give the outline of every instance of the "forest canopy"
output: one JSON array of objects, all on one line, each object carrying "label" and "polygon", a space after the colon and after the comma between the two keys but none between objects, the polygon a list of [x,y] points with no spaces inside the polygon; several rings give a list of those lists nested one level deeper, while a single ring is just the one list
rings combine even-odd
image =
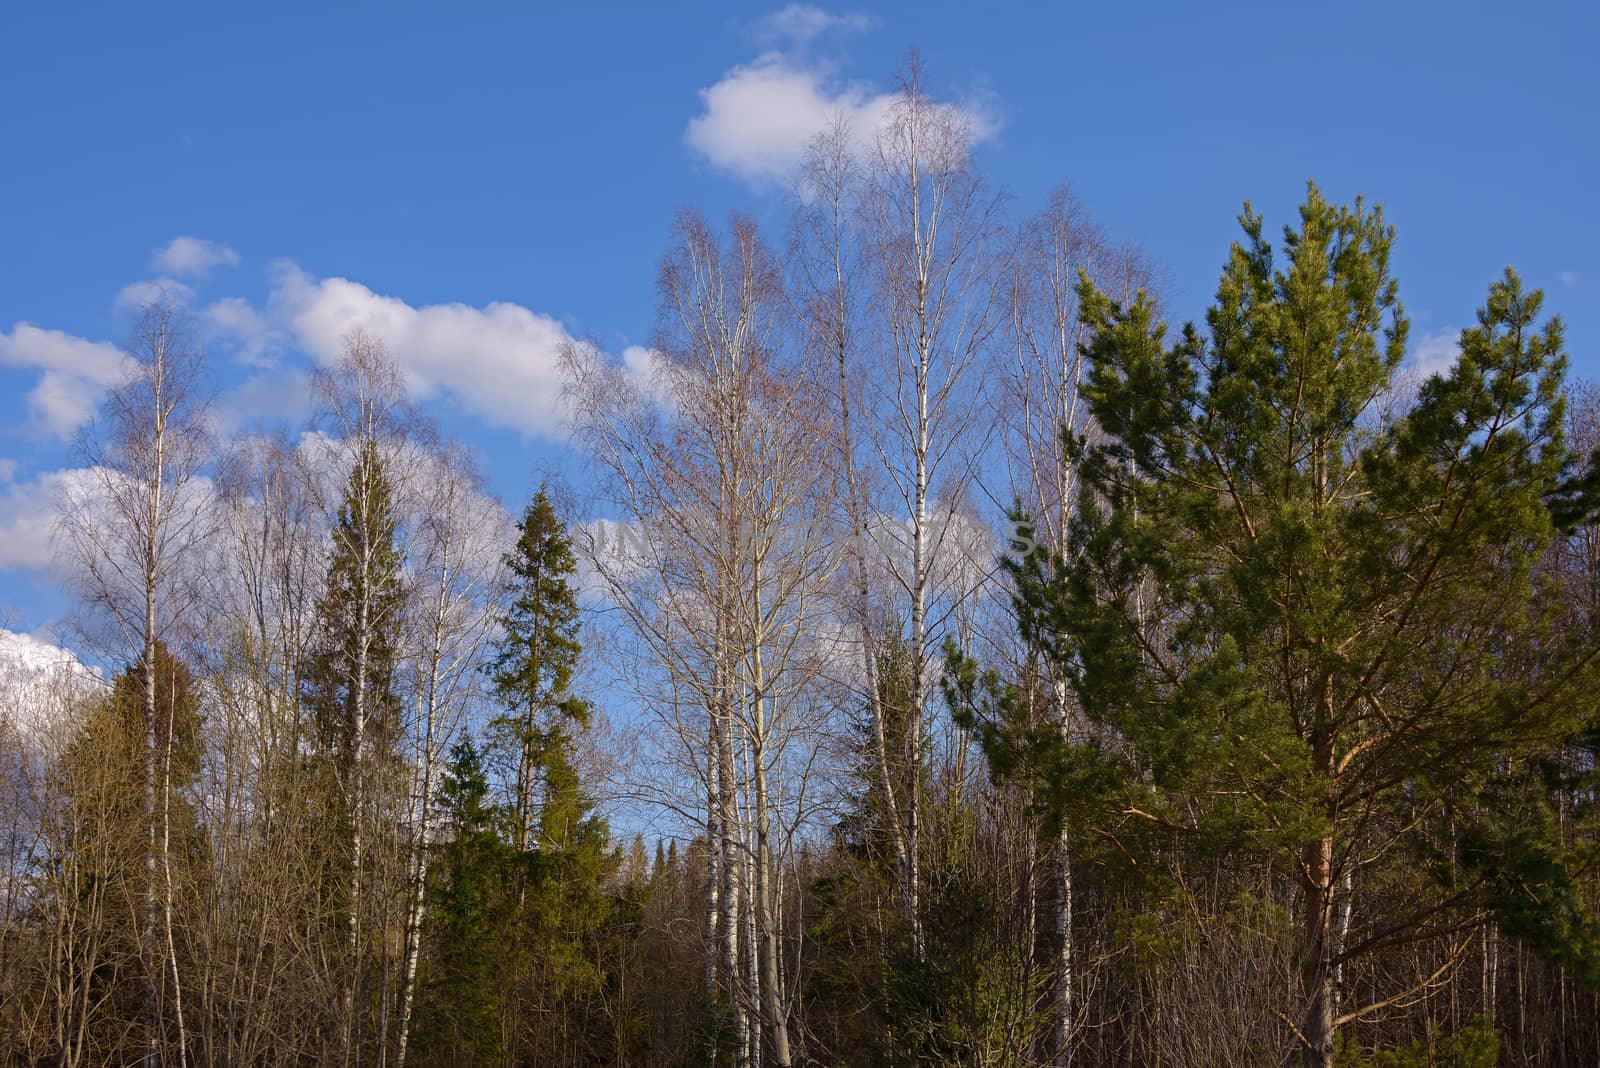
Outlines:
[{"label": "forest canopy", "polygon": [[681,211],[659,269],[657,328],[643,362],[570,340],[561,355],[577,477],[549,480],[507,513],[467,450],[423,415],[380,335],[356,331],[314,381],[315,415],[303,431],[222,436],[209,416],[204,353],[180,304],[148,303],[125,350],[130,369],[83,439],[90,479],[62,500],[59,536],[104,673],[77,666],[5,679],[0,721],[5,879],[0,925],[0,1059],[14,1064],[674,1065],[1540,1065],[1600,1058],[1600,817],[1596,807],[1600,649],[1600,394],[1568,377],[1561,321],[1512,269],[1493,279],[1448,368],[1417,374],[1392,256],[1398,232],[1377,205],[1333,202],[1314,184],[1279,239],[1247,204],[1202,322],[1173,323],[1153,255],[1112,238],[1064,187],[1029,215],[991,186],[973,158],[971,118],[926,96],[914,68],[873,137],[838,123],[812,143],[782,231]]}]

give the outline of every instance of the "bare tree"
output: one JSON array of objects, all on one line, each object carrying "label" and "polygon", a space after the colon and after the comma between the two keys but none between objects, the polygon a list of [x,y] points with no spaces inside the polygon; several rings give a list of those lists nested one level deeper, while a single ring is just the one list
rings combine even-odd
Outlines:
[{"label": "bare tree", "polygon": [[133,366],[129,379],[110,394],[104,413],[81,441],[91,478],[63,501],[61,529],[82,572],[84,597],[110,626],[126,661],[143,666],[142,711],[145,725],[144,786],[148,833],[143,928],[147,1007],[146,1063],[155,1063],[159,1055],[163,1002],[157,977],[164,969],[171,984],[171,1010],[179,1064],[188,1062],[188,1031],[184,1017],[183,983],[174,942],[171,855],[171,725],[158,723],[156,652],[159,645],[176,646],[198,600],[193,565],[216,525],[205,470],[212,457],[205,396],[200,383],[202,356],[191,340],[187,321],[177,306],[164,300],[144,307],[138,316],[128,354]]},{"label": "bare tree", "polygon": [[[903,746],[886,761],[907,769],[920,767],[926,704],[931,695],[933,650],[940,637],[940,609],[934,604],[936,560],[946,549],[956,506],[973,480],[993,422],[985,419],[984,364],[998,323],[998,199],[988,194],[970,159],[973,136],[970,120],[961,110],[934,101],[926,94],[920,62],[913,53],[896,100],[869,153],[860,216],[872,288],[867,430],[888,489],[883,515],[898,522],[881,525],[885,544],[878,545],[903,616],[912,684]],[[915,957],[924,953],[920,898],[920,773],[902,773],[908,786],[899,804],[900,903]]]},{"label": "bare tree", "polygon": [[228,537],[213,559],[209,691],[213,695],[204,796],[215,857],[216,905],[204,911],[198,963],[214,977],[201,987],[207,1002],[200,1047],[207,1062],[247,1063],[277,1049],[316,1059],[327,1055],[315,1009],[337,999],[340,979],[315,941],[316,921],[327,908],[325,866],[340,846],[327,837],[307,835],[303,814],[320,800],[306,762],[314,743],[302,699],[302,682],[315,634],[315,607],[323,580],[326,531],[308,456],[293,440],[281,436],[245,438],[230,452],[218,484]]},{"label": "bare tree", "polygon": [[423,466],[424,475],[416,489],[416,536],[413,554],[412,660],[415,664],[415,717],[411,732],[412,783],[407,814],[410,837],[409,901],[404,922],[395,1064],[403,1068],[408,1048],[433,827],[431,819],[442,759],[479,697],[483,649],[494,624],[494,599],[500,588],[502,552],[508,541],[506,515],[483,488],[482,480],[464,449],[455,443],[442,443]]},{"label": "bare tree", "polygon": [[[778,268],[748,221],[736,219],[725,245],[696,214],[679,218],[678,242],[661,271],[663,312],[651,382],[634,382],[589,348],[568,352],[580,432],[616,493],[616,500],[642,535],[636,551],[619,557],[588,547],[594,566],[634,632],[669,679],[668,723],[705,787],[708,872],[706,903],[720,985],[730,1002],[741,1063],[769,1054],[776,1065],[792,1063],[789,1017],[794,978],[783,973],[779,822],[793,823],[795,808],[781,808],[772,776],[783,766],[807,682],[818,674],[811,651],[818,592],[826,580],[832,548],[819,521],[827,475],[826,438],[811,414],[819,409],[815,385],[785,363],[781,335],[783,300]],[[688,706],[704,710],[703,731],[681,714]]]},{"label": "bare tree", "polygon": [[864,297],[858,279],[866,267],[859,217],[865,175],[848,121],[841,115],[812,143],[796,194],[797,205],[791,247],[794,303],[810,353],[833,370],[833,432],[841,481],[844,539],[841,556],[849,584],[840,604],[860,660],[860,695],[868,707],[873,736],[873,768],[885,808],[898,870],[908,874],[911,864],[892,764],[899,760],[891,751],[883,691],[878,677],[880,621],[874,618],[873,582],[875,554],[868,549],[867,533],[874,526],[867,473],[858,454],[859,431],[856,422],[864,367],[861,336],[865,326]]}]

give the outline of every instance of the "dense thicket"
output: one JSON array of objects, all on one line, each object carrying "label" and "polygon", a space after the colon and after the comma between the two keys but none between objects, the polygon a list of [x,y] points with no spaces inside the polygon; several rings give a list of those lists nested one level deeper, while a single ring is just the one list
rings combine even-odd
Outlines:
[{"label": "dense thicket", "polygon": [[1332,205],[1313,187],[1278,249],[1248,208],[1204,323],[1168,328],[1152,263],[1106,236],[1064,190],[1027,219],[985,185],[961,113],[928,99],[914,71],[876,131],[832,127],[811,146],[781,249],[752,220],[679,215],[660,275],[661,314],[645,362],[574,342],[563,353],[581,485],[539,488],[514,522],[488,493],[467,454],[416,413],[382,341],[357,332],[315,382],[317,415],[306,433],[213,441],[181,311],[148,308],[128,352],[136,367],[87,442],[96,478],[66,502],[63,532],[107,674],[67,669],[8,680],[0,726],[5,877],[0,916],[0,1060],[48,1064],[641,1065],[1567,1065],[1600,1058],[1600,832],[1596,804],[1600,524],[1594,519],[1600,399],[1566,380],[1561,325],[1511,271],[1494,282],[1450,369],[1425,379],[1411,372],[1390,227],[1378,209]]}]

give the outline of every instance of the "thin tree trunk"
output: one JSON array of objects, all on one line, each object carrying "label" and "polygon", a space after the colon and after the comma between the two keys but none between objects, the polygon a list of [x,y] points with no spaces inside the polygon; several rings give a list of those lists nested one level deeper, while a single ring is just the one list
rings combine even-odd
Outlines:
[{"label": "thin tree trunk", "polygon": [[401,973],[402,986],[396,1060],[396,1068],[405,1068],[425,899],[425,887],[430,858],[429,839],[434,762],[434,737],[440,682],[443,635],[450,570],[447,545],[434,612],[434,624],[429,653],[429,674],[424,699],[422,744],[420,748],[421,771],[413,862],[411,897],[406,925]]},{"label": "thin tree trunk", "polygon": [[[1336,995],[1334,961],[1335,882],[1333,869],[1334,839],[1329,833],[1308,844],[1303,857],[1304,905],[1302,937],[1302,992],[1305,1008],[1302,1030],[1305,1042],[1304,1061],[1306,1068],[1332,1068]],[[1332,765],[1332,746],[1326,713],[1332,708],[1331,684],[1325,684],[1319,719],[1313,730],[1313,753],[1315,766],[1331,779]]]},{"label": "thin tree trunk", "polygon": [[754,861],[754,875],[760,975],[759,980],[766,1025],[769,1031],[774,1063],[779,1068],[789,1068],[791,1062],[787,1018],[779,980],[779,951],[778,933],[773,913],[772,864],[769,806],[764,752],[766,733],[764,666],[760,649],[756,647],[753,658],[752,742],[750,755],[754,794],[756,845]]},{"label": "thin tree trunk", "polygon": [[[1052,922],[1054,951],[1052,1025],[1054,1044],[1051,1063],[1061,1068],[1070,1064],[1073,1052],[1074,998],[1073,884],[1072,880],[1070,827],[1063,816],[1054,844],[1052,877],[1055,884]],[[1068,693],[1065,681],[1057,680],[1052,687],[1052,702],[1057,730],[1064,742],[1068,742],[1070,733]]]},{"label": "thin tree trunk", "polygon": [[[165,889],[163,905],[166,947],[173,985],[174,1011],[177,1032],[179,1068],[184,1068],[188,1063],[188,1046],[181,979],[174,935],[173,898],[174,894],[171,861],[171,769],[175,715],[173,686],[169,684],[169,701],[164,763],[162,778],[162,837],[161,856]],[[154,674],[153,662],[147,672]]]},{"label": "thin tree trunk", "polygon": [[[352,715],[351,790],[347,803],[352,829],[352,861],[348,947],[353,970],[348,990],[345,1058],[358,1066],[362,1063],[365,1005],[362,996],[365,990],[366,970],[361,944],[361,914],[363,902],[363,878],[364,758],[366,715],[366,690],[371,617],[372,546],[364,525],[370,517],[363,515],[361,558],[362,591],[358,601],[357,660],[352,681]],[[371,492],[363,479],[363,498]],[[362,501],[365,512],[370,502]]]},{"label": "thin tree trunk", "polygon": [[[733,1033],[736,1037],[736,1061],[745,1064],[744,1033],[748,1023],[739,960],[740,928],[745,904],[741,886],[740,846],[736,796],[735,768],[730,707],[731,683],[726,666],[717,668],[721,677],[717,688],[716,737],[719,849],[721,856],[720,910],[718,919],[723,975]],[[724,639],[720,656],[725,656],[726,644]]]},{"label": "thin tree trunk", "polygon": [[[706,784],[705,884],[703,942],[704,964],[704,991],[707,1005],[714,1007],[717,999],[720,967],[721,884],[723,863],[717,767],[717,718],[714,711],[708,721]],[[707,1064],[715,1066],[718,1062],[718,1029],[712,1028]]]},{"label": "thin tree trunk", "polygon": [[[161,1025],[157,976],[162,953],[156,944],[158,899],[156,870],[157,832],[155,801],[156,755],[159,750],[156,713],[155,640],[155,614],[154,533],[150,535],[146,589],[145,636],[143,646],[144,688],[142,709],[145,729],[144,754],[144,783],[142,811],[147,833],[145,864],[146,880],[142,940],[146,955],[145,971],[147,1027],[145,1063],[150,1068],[158,1063]],[[158,508],[158,489],[151,487],[152,517]]]}]

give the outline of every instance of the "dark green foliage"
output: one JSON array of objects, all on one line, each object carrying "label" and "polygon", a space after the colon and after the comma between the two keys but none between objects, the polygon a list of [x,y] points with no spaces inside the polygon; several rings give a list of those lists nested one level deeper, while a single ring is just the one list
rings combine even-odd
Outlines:
[{"label": "dark green foliage", "polygon": [[501,1006],[507,961],[516,948],[509,943],[516,904],[510,878],[517,861],[514,849],[501,840],[499,812],[492,801],[481,755],[469,739],[453,747],[449,764],[442,777],[439,800],[446,843],[439,847],[428,885],[429,954],[420,977],[415,1027],[418,1054],[426,1064],[497,1064],[502,1054]]},{"label": "dark green foliage", "polygon": [[1364,1053],[1350,1044],[1342,1044],[1337,1060],[1338,1068],[1493,1068],[1497,1064],[1500,1046],[1499,1037],[1490,1019],[1480,1018],[1458,1032],[1443,1035],[1431,1034],[1395,1049]]},{"label": "dark green foliage", "polygon": [[305,669],[306,699],[322,744],[342,775],[355,759],[358,695],[363,704],[365,743],[380,755],[389,751],[399,719],[398,697],[395,692],[400,616],[404,596],[398,551],[395,544],[396,522],[392,488],[375,441],[365,441],[349,476],[336,518],[325,590],[317,605],[319,638]]},{"label": "dark green foliage", "polygon": [[[502,621],[503,632],[493,661],[495,690],[507,708],[555,704],[571,700],[568,690],[580,650],[578,609],[570,583],[577,566],[569,536],[542,487],[528,503],[518,524],[518,539],[506,562],[511,575],[512,596]],[[586,720],[586,714],[573,707],[575,717]]]},{"label": "dark green foliage", "polygon": [[[1424,382],[1411,408],[1390,421],[1380,417],[1405,351],[1407,326],[1388,267],[1393,234],[1379,211],[1328,205],[1313,186],[1296,229],[1286,230],[1282,268],[1248,207],[1203,331],[1188,325],[1171,338],[1144,295],[1122,308],[1084,280],[1079,294],[1089,331],[1086,397],[1101,434],[1069,441],[1085,490],[1069,553],[1009,560],[1022,638],[1068,681],[1091,738],[1112,740],[1120,776],[1096,775],[1103,753],[1040,736],[1015,710],[1020,692],[955,660],[950,687],[1002,771],[1025,765],[1059,810],[1077,790],[1103,790],[1079,817],[1113,825],[1128,856],[1150,855],[1135,835],[1180,830],[1207,855],[1290,865],[1306,886],[1305,997],[1328,997],[1333,955],[1326,920],[1342,874],[1376,835],[1417,833],[1484,786],[1495,769],[1528,758],[1575,727],[1577,703],[1593,676],[1594,647],[1558,624],[1559,607],[1540,571],[1560,527],[1579,512],[1575,457],[1563,433],[1561,323],[1538,324],[1541,301],[1510,272],[1494,285],[1452,371]],[[1541,881],[1559,887],[1555,851],[1512,838],[1514,862],[1551,866]],[[1417,918],[1385,916],[1395,938],[1408,937],[1434,903],[1417,901]],[[1547,915],[1566,906],[1546,893],[1518,899]],[[1493,899],[1500,875],[1479,883]]]},{"label": "dark green foliage", "polygon": [[577,604],[571,583],[576,566],[568,535],[542,490],[524,511],[515,548],[507,559],[512,586],[492,667],[494,690],[504,712],[489,724],[490,746],[513,771],[505,804],[493,801],[485,758],[470,741],[456,745],[441,797],[449,842],[440,849],[431,883],[426,942],[435,952],[420,992],[418,1041],[441,1063],[486,1063],[502,1058],[518,1064],[580,1065],[614,1063],[617,1048],[636,1039],[625,1019],[605,1010],[617,999],[618,962],[636,926],[649,876],[642,842],[636,846],[625,885],[618,877],[621,861],[581,779],[574,745],[591,718],[588,705],[569,691],[581,650]]},{"label": "dark green foliage", "polygon": [[1477,896],[1492,914],[1502,931],[1591,989],[1600,990],[1600,918],[1588,909],[1577,873],[1594,868],[1594,848],[1583,855],[1565,842],[1547,785],[1529,774],[1514,776],[1496,776],[1481,795],[1482,809],[1463,828],[1458,838],[1459,880],[1482,880]]},{"label": "dark green foliage", "polygon": [[[839,841],[852,852],[887,872],[894,866],[893,821],[900,813],[892,811],[884,790],[869,708],[862,707],[849,725],[853,779],[863,785],[861,792],[844,814],[835,829]],[[918,739],[915,749],[909,736],[915,692],[911,679],[912,659],[906,641],[893,636],[880,638],[876,650],[879,707],[882,711],[885,748],[888,754],[890,788],[894,791],[896,806],[902,808],[910,790],[926,786],[916,778],[925,767],[925,739]],[[911,759],[914,752],[922,759]]]},{"label": "dark green foliage", "polygon": [[[502,618],[492,666],[495,695],[505,712],[490,725],[495,746],[513,768],[513,802],[518,842],[528,845],[535,833],[552,834],[557,846],[578,834],[581,808],[570,758],[571,733],[587,726],[591,715],[587,704],[569,691],[580,653],[578,605],[571,583],[577,566],[569,537],[551,502],[542,489],[529,502],[518,525],[518,540],[506,560],[511,586],[509,604]],[[540,786],[545,795],[537,818],[535,812]]]},{"label": "dark green foliage", "polygon": [[585,814],[565,845],[519,850],[510,837],[513,811],[494,802],[482,753],[469,738],[454,746],[439,795],[444,843],[438,847],[429,879],[424,961],[419,977],[416,1035],[419,1064],[466,1064],[489,1063],[606,1064],[618,1038],[613,1021],[602,1011],[616,981],[616,963],[636,921],[637,899],[611,883],[619,863],[602,822]]},{"label": "dark green foliage", "polygon": [[933,896],[928,908],[928,951],[921,963],[904,953],[891,960],[876,1006],[879,1020],[877,1064],[1026,1066],[1035,1063],[1031,1056],[1036,1038],[1046,1021],[1040,1002],[1045,975],[1028,968],[1029,948],[1007,921],[1007,903],[997,892],[992,873],[979,873],[971,864],[962,866]]}]

